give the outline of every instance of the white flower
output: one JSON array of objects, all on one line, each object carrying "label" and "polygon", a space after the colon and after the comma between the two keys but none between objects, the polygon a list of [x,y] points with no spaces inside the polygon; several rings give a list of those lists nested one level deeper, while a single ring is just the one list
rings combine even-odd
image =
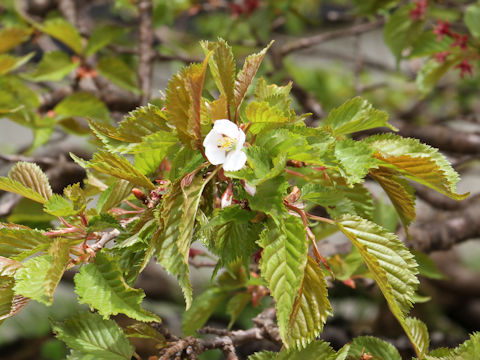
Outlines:
[{"label": "white flower", "polygon": [[246,154],[242,150],[245,140],[245,133],[234,123],[226,119],[216,120],[212,129],[207,135],[204,140],[203,145],[205,148],[205,154],[210,163],[214,165],[223,164],[223,169],[227,171],[235,171],[239,170],[245,165],[247,158]]}]

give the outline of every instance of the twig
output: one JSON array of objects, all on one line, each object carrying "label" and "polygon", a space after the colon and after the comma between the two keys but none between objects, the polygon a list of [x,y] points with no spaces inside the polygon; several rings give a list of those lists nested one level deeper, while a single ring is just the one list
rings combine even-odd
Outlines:
[{"label": "twig", "polygon": [[120,233],[119,229],[114,229],[110,231],[103,234],[100,240],[94,244],[90,247],[93,251],[97,251],[101,249],[110,241],[116,238]]},{"label": "twig", "polygon": [[6,162],[20,162],[18,161],[27,162],[32,162],[40,164],[53,165],[57,163],[58,163],[58,159],[51,158],[47,157],[36,157],[38,158],[23,156],[24,155],[11,154],[13,155],[0,154],[0,160],[2,160]]},{"label": "twig", "polygon": [[372,22],[356,25],[346,28],[331,31],[308,37],[297,39],[282,46],[280,53],[283,57],[293,52],[311,47],[320,43],[344,37],[358,34],[370,31],[376,29],[384,24],[384,19],[379,19]]},{"label": "twig", "polygon": [[[169,360],[174,356],[178,355],[180,358],[184,352],[192,359],[192,355],[197,354],[213,349],[218,349],[222,350],[225,359],[233,360],[238,359],[235,348],[246,343],[254,341],[268,340],[278,345],[281,345],[281,339],[279,334],[278,327],[275,322],[275,309],[269,307],[253,319],[255,327],[245,330],[240,330],[230,331],[208,327],[198,330],[198,333],[215,335],[214,337],[206,339],[198,339],[194,337],[188,337],[181,339],[174,337],[166,337],[170,345],[166,348],[162,349],[159,360]],[[164,328],[160,324],[156,324],[154,328],[163,333],[159,328]]]},{"label": "twig", "polygon": [[139,42],[138,53],[139,57],[138,76],[142,93],[140,100],[141,105],[145,105],[150,97],[151,93],[153,69],[153,61],[154,57],[153,50],[153,45],[154,35],[152,14],[153,10],[152,0],[139,0],[137,6],[139,13]]}]

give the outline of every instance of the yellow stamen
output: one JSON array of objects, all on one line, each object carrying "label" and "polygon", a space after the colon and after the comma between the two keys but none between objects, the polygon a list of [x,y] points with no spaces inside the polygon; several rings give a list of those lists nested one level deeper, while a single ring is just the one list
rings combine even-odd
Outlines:
[{"label": "yellow stamen", "polygon": [[224,136],[217,141],[217,146],[218,148],[223,150],[228,151],[232,150],[236,144],[236,140],[224,135]]}]

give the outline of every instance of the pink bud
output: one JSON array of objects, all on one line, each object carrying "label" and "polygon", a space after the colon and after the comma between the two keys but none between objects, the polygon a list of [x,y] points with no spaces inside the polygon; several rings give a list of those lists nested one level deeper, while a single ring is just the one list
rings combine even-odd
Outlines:
[{"label": "pink bud", "polygon": [[241,180],[241,183],[244,189],[249,195],[253,197],[255,195],[256,191],[256,187],[248,184],[245,180]]},{"label": "pink bud", "polygon": [[232,204],[233,196],[233,192],[232,183],[229,183],[226,190],[225,191],[222,195],[221,198],[221,207],[222,209],[231,205]]}]

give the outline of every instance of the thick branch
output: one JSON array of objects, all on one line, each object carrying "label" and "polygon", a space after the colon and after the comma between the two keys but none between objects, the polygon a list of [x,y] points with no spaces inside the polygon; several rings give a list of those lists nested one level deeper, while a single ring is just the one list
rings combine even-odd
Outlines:
[{"label": "thick branch", "polygon": [[331,31],[308,37],[297,39],[286,44],[281,47],[280,52],[281,56],[285,56],[295,51],[305,49],[324,42],[344,37],[358,34],[370,31],[376,29],[384,24],[384,19],[379,19],[375,21],[352,26],[348,28],[345,28]]},{"label": "thick branch", "polygon": [[446,126],[438,125],[429,125],[426,127],[411,125],[404,123],[395,123],[403,136],[410,137],[414,137],[442,150],[459,153],[474,154],[480,154],[480,135],[473,133],[455,130]]},{"label": "thick branch", "polygon": [[417,250],[428,253],[433,251],[446,250],[461,242],[480,236],[480,203],[476,202],[465,209],[454,213],[448,213],[448,217],[442,220],[436,219],[427,223],[412,227],[408,230],[413,240],[408,245]]},{"label": "thick branch", "polygon": [[151,94],[153,70],[153,61],[154,57],[153,50],[153,45],[154,35],[152,14],[153,12],[152,0],[139,0],[137,7],[139,12],[139,19],[140,23],[139,28],[139,42],[138,53],[139,57],[138,76],[142,93],[140,102],[142,105],[146,104]]}]

